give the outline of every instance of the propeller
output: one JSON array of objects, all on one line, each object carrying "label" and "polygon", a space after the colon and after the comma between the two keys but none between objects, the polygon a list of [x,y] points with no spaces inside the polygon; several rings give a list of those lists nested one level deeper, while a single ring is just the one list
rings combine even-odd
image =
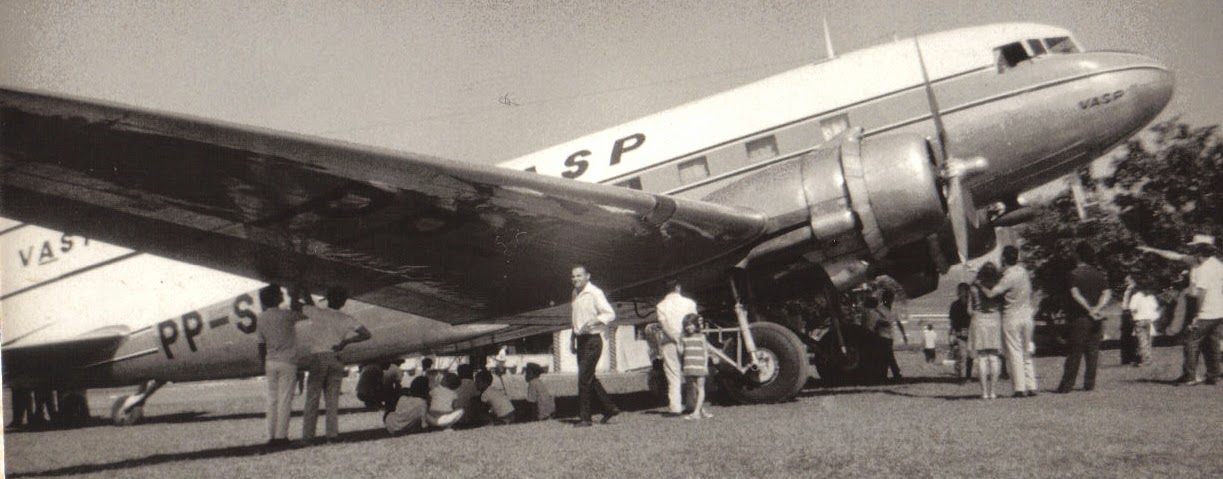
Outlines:
[{"label": "propeller", "polygon": [[980,227],[980,219],[970,193],[964,183],[964,177],[974,172],[984,170],[988,165],[988,161],[982,157],[963,159],[949,157],[946,144],[947,137],[936,96],[935,97],[918,38],[914,39],[927,97],[936,131],[937,148],[933,149],[936,162],[940,170],[940,175],[944,181],[944,195],[959,258],[962,264],[967,264],[969,248],[969,230]]}]

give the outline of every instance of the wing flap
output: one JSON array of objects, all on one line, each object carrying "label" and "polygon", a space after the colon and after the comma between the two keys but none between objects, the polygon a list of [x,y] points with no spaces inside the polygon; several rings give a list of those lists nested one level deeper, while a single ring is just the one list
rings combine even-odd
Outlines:
[{"label": "wing flap", "polygon": [[0,169],[3,173],[2,215],[269,282],[346,285],[362,301],[456,324],[517,315],[568,300],[568,269],[579,262],[594,271],[603,288],[613,293],[700,265],[722,262],[728,265],[765,231],[765,218],[746,210],[474,164],[95,102],[0,89]]}]

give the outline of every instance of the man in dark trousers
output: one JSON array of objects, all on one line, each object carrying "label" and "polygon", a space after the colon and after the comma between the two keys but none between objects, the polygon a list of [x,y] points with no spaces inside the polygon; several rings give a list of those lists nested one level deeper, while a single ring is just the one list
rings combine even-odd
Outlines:
[{"label": "man in dark trousers", "polygon": [[606,325],[615,319],[615,313],[601,289],[589,282],[590,275],[584,266],[578,265],[571,270],[571,280],[574,287],[572,294],[572,322],[573,332],[571,342],[571,349],[577,356],[578,363],[579,421],[575,426],[586,427],[592,425],[591,401],[597,397],[603,412],[602,422],[606,424],[620,412],[594,373],[603,349],[602,333],[606,330]]},{"label": "man in dark trousers", "polygon": [[969,284],[961,282],[957,286],[957,298],[949,307],[950,331],[949,336],[952,340],[955,353],[955,369],[957,378],[962,384],[972,377],[972,359],[968,352],[968,331],[971,323],[970,300],[971,291]]},{"label": "man in dark trousers", "polygon": [[1077,378],[1080,362],[1086,362],[1084,374],[1084,389],[1089,392],[1094,388],[1098,362],[1099,348],[1102,337],[1103,309],[1112,298],[1105,273],[1096,266],[1095,253],[1094,249],[1086,243],[1079,243],[1076,248],[1078,265],[1071,271],[1069,281],[1071,299],[1068,314],[1070,318],[1070,352],[1066,359],[1062,378],[1056,393],[1069,393]]}]

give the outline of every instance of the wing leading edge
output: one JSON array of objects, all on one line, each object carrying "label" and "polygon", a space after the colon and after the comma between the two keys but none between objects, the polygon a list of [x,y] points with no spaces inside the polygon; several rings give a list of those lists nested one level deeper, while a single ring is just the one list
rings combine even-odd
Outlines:
[{"label": "wing leading edge", "polygon": [[180,260],[267,281],[347,286],[363,301],[452,323],[482,321],[536,310],[568,299],[567,270],[577,262],[591,268],[603,288],[614,293],[692,268],[733,264],[766,230],[766,218],[750,211],[614,187],[559,179],[485,165],[478,165],[98,102],[0,89],[0,214]]}]

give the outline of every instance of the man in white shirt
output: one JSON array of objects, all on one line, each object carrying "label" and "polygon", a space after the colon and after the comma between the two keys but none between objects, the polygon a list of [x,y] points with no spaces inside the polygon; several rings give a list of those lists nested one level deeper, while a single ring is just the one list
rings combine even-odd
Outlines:
[{"label": "man in white shirt", "polygon": [[668,283],[669,292],[661,302],[657,304],[656,309],[659,324],[663,332],[660,339],[659,352],[663,360],[663,367],[668,386],[668,413],[678,415],[683,413],[682,390],[683,379],[681,372],[682,359],[680,350],[682,339],[682,319],[689,314],[697,314],[697,304],[692,299],[682,296],[682,286],[676,281],[671,279]]},{"label": "man in white shirt", "polygon": [[571,270],[571,280],[574,287],[572,295],[572,321],[573,333],[571,341],[571,349],[577,356],[578,362],[579,422],[574,425],[582,428],[591,425],[591,400],[597,398],[603,412],[602,422],[606,424],[620,412],[594,373],[602,352],[603,344],[601,335],[606,329],[606,325],[615,319],[615,313],[602,290],[589,282],[590,275],[584,266],[578,265]]},{"label": "man in white shirt", "polygon": [[[330,441],[338,438],[338,405],[341,383],[345,374],[344,367],[337,356],[348,344],[369,340],[372,336],[368,329],[347,314],[340,311],[348,299],[347,291],[338,287],[332,287],[325,292],[329,309],[319,308],[311,304],[303,307],[303,313],[310,319],[301,325],[299,333],[307,344],[309,357],[307,390],[305,404],[303,408],[303,442],[308,443],[313,440],[316,428],[320,396],[324,399],[326,411],[326,438]],[[306,293],[307,303],[312,303]]]},{"label": "man in white shirt", "polygon": [[294,324],[306,318],[300,312],[278,308],[284,302],[284,296],[279,285],[273,284],[260,289],[259,296],[263,311],[258,318],[256,330],[259,356],[264,364],[267,388],[267,410],[268,446],[275,447],[287,446],[289,442],[287,436],[293,391],[297,369],[296,360],[298,343]]},{"label": "man in white shirt", "polygon": [[[1187,339],[1184,348],[1184,363],[1182,376],[1176,382],[1186,385],[1195,385],[1202,382],[1209,385],[1215,384],[1218,374],[1220,354],[1219,343],[1223,330],[1219,326],[1223,319],[1223,263],[1216,256],[1217,250],[1214,236],[1198,234],[1187,244],[1190,254],[1184,254],[1142,246],[1138,249],[1172,260],[1184,262],[1190,268],[1189,295],[1197,299],[1198,307],[1192,323],[1186,330]],[[1200,382],[1195,378],[1199,349],[1204,353],[1206,362],[1206,374],[1204,381]]]},{"label": "man in white shirt", "polygon": [[1035,396],[1037,387],[1033,362],[1029,346],[1033,342],[1034,324],[1034,311],[1031,305],[1031,282],[1029,273],[1019,262],[1019,252],[1016,247],[1009,245],[1003,248],[1002,257],[1005,268],[1002,277],[997,285],[986,293],[990,297],[1003,296],[1002,327],[1004,343],[1004,356],[1012,379],[1013,397],[1024,397]]}]

